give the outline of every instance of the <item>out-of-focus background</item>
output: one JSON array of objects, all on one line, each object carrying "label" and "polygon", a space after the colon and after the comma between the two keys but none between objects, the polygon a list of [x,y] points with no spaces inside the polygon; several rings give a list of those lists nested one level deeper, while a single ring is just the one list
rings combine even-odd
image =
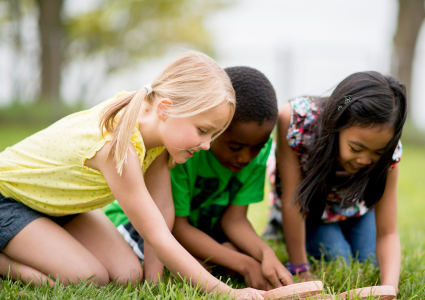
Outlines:
[{"label": "out-of-focus background", "polygon": [[[149,83],[164,66],[184,49],[197,49],[210,55],[224,67],[239,65],[251,66],[263,72],[275,87],[280,104],[297,95],[329,95],[337,84],[347,76],[356,71],[374,70],[393,75],[407,85],[410,104],[408,121],[403,136],[404,148],[399,187],[400,209],[399,223],[404,241],[424,240],[423,217],[425,212],[423,179],[425,175],[425,21],[424,0],[305,0],[301,1],[281,0],[130,0],[0,0],[0,151],[67,114],[97,104],[123,90],[136,90]],[[265,210],[258,210],[255,227],[260,232],[266,219]],[[423,242],[415,245],[425,247]]]},{"label": "out-of-focus background", "polygon": [[307,94],[321,95],[329,93],[336,84],[348,75],[356,71],[375,70],[395,76],[408,87],[410,102],[410,118],[418,128],[425,128],[425,100],[425,59],[424,0],[352,0],[348,1],[328,0],[319,1],[311,0],[298,1],[282,0],[154,0],[124,1],[114,0],[0,0],[0,104],[2,108],[16,102],[25,103],[48,102],[59,107],[58,103],[91,106],[122,90],[136,90],[154,78],[167,62],[184,49],[198,49],[211,55],[224,67],[238,65],[252,66],[263,72],[275,86],[280,104],[292,97]]}]

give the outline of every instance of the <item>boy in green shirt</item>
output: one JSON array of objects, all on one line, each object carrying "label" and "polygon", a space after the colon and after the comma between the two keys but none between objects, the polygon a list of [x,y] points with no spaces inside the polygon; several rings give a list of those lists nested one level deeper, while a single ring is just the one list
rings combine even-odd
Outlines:
[{"label": "boy in green shirt", "polygon": [[[278,110],[275,92],[271,84],[263,74],[254,69],[246,67],[225,68],[235,90],[237,105],[235,114],[228,129],[213,142],[209,150],[196,153],[184,164],[176,166],[171,172],[172,193],[176,216],[173,231],[174,237],[195,257],[201,261],[207,260],[211,263],[222,266],[243,275],[247,286],[265,290],[293,283],[292,276],[280,262],[273,251],[255,232],[246,216],[248,205],[263,200],[266,165],[272,142],[270,135],[276,122]],[[123,214],[115,201],[107,207],[105,211],[138,256],[143,260],[143,241]]]}]

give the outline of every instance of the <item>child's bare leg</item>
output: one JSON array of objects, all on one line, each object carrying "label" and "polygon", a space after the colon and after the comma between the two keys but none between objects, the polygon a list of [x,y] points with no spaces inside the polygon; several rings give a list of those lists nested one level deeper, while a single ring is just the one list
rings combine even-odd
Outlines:
[{"label": "child's bare leg", "polygon": [[131,248],[116,229],[114,225],[100,209],[80,214],[65,225],[64,229],[68,232],[80,243],[97,258],[97,259],[106,269],[109,275],[109,280],[113,281],[118,277],[117,282],[122,283],[129,281],[133,283],[139,282],[143,276],[142,268],[139,260]]},{"label": "child's bare leg", "polygon": [[36,285],[40,286],[42,282],[44,283],[48,282],[49,286],[54,286],[54,281],[49,278],[44,274],[40,271],[16,261],[4,254],[0,254],[0,276],[5,277],[9,276],[11,279],[16,280],[19,278],[22,282],[29,283],[31,282]]},{"label": "child's bare leg", "polygon": [[[105,268],[93,254],[82,245],[63,228],[58,225],[48,218],[39,218],[30,223],[11,239],[2,251],[6,256],[10,258],[9,262],[14,268],[16,262],[28,267],[28,269],[24,267],[30,274],[34,268],[37,272],[34,276],[38,277],[41,273],[45,275],[50,275],[54,278],[59,278],[60,282],[68,285],[68,279],[75,283],[79,283],[79,279],[86,280],[91,277],[90,281],[102,284],[107,284],[109,280],[108,272]],[[27,273],[23,280],[28,280],[29,276]]]}]

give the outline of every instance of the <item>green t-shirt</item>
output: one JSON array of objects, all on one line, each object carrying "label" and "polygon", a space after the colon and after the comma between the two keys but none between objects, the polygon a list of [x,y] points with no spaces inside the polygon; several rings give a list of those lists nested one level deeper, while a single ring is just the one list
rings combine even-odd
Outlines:
[{"label": "green t-shirt", "polygon": [[233,172],[221,165],[211,151],[201,151],[196,154],[184,164],[176,166],[171,172],[172,191],[175,210],[175,215],[181,217],[188,217],[189,223],[195,227],[207,233],[214,231],[216,226],[220,226],[218,221],[221,218],[229,204],[240,205],[247,205],[253,203],[259,202],[263,200],[266,169],[267,160],[271,149],[272,138],[264,145],[257,157],[250,162],[245,168],[238,172]]},{"label": "green t-shirt", "polygon": [[[222,166],[212,153],[211,151],[201,151],[193,155],[185,164],[177,165],[171,172],[171,178],[173,199],[175,207],[175,215],[181,217],[188,217],[189,222],[194,226],[207,233],[214,229],[214,226],[220,226],[217,222],[221,217],[229,204],[240,205],[247,205],[258,202],[263,201],[264,188],[266,169],[266,163],[271,149],[272,141],[271,137],[254,160],[239,172],[233,172]],[[106,214],[116,226],[127,223],[128,219],[123,212],[116,200],[104,208]]]}]

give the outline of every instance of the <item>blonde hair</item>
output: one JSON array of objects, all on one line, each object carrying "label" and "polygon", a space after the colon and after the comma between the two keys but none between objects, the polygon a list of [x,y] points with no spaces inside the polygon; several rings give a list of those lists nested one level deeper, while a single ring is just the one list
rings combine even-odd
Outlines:
[{"label": "blonde hair", "polygon": [[[187,51],[181,55],[167,66],[151,83],[152,91],[148,96],[147,88],[122,96],[101,110],[100,126],[101,130],[105,129],[112,134],[111,146],[108,155],[112,155],[116,164],[117,171],[121,176],[126,159],[132,133],[143,101],[147,101],[151,105],[161,98],[170,98],[174,104],[166,108],[168,116],[181,118],[193,116],[225,104],[229,105],[231,112],[231,117],[224,127],[212,138],[214,139],[227,128],[234,114],[236,106],[235,93],[230,80],[225,72],[213,59],[202,53],[194,51]],[[121,118],[116,122],[115,117],[123,110]]]}]

